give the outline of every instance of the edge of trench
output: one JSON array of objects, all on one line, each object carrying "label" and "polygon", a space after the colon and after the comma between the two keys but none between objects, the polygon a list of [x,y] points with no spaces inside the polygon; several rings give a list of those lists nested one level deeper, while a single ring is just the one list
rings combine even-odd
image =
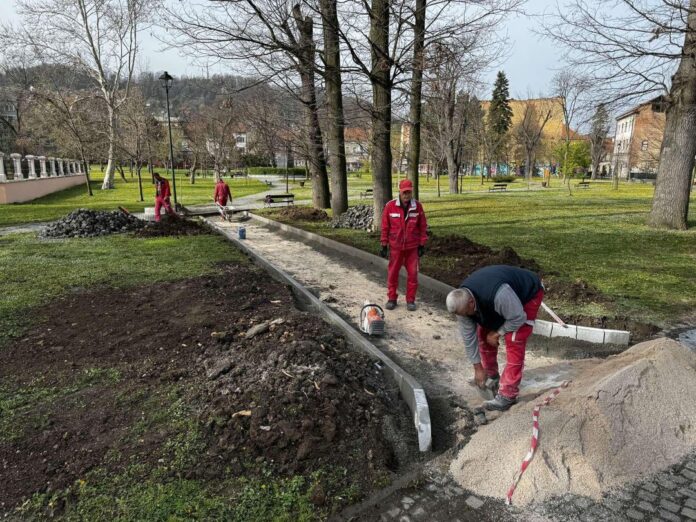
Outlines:
[{"label": "edge of trench", "polygon": [[373,358],[381,361],[391,379],[398,385],[401,396],[405,401],[411,411],[418,438],[420,452],[429,452],[432,447],[432,430],[429,407],[423,386],[413,377],[358,332],[335,312],[290,275],[280,268],[276,266],[236,237],[232,231],[224,229],[208,218],[204,218],[205,222],[214,230],[233,243],[249,256],[252,260],[270,273],[273,277],[290,286],[302,296],[312,308],[322,316],[324,320],[340,329],[350,343]]},{"label": "edge of trench", "polygon": [[[564,337],[597,344],[603,344],[626,345],[630,344],[630,332],[621,330],[605,329],[573,325],[563,326],[554,322],[537,319],[534,326],[533,333],[540,336],[552,338],[559,337]],[[267,218],[250,212],[249,214],[252,219],[272,228],[276,228],[296,237],[315,242],[323,246],[358,259],[368,264],[373,265],[386,272],[388,261],[368,252],[296,227]],[[418,277],[419,284],[444,300],[447,295],[454,287],[419,272]]]}]

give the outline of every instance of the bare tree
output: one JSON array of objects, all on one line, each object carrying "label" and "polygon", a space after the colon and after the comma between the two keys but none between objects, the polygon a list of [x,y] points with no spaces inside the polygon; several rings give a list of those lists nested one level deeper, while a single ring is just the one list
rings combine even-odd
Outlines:
[{"label": "bare tree", "polygon": [[107,115],[108,161],[102,189],[113,188],[114,161],[117,113],[128,97],[135,69],[138,49],[138,34],[147,20],[155,0],[78,0],[67,2],[63,0],[17,0],[17,9],[22,19],[21,27],[2,26],[0,40],[9,52],[29,50],[44,62],[62,64],[73,68],[91,79],[96,90],[103,101]]},{"label": "bare tree", "polygon": [[555,97],[558,97],[563,116],[564,124],[564,134],[563,179],[567,183],[570,191],[570,173],[567,172],[568,168],[568,155],[573,132],[572,126],[578,124],[585,108],[586,98],[589,93],[591,85],[590,81],[586,78],[579,75],[570,69],[565,69],[557,73],[552,80],[552,86]]},{"label": "bare tree", "polygon": [[666,120],[654,197],[648,223],[653,226],[680,229],[687,228],[691,181],[696,153],[696,140],[692,139],[696,132],[696,0],[617,0],[608,3],[601,0],[572,0],[566,5],[558,6],[555,14],[549,17],[545,25],[547,33],[567,48],[566,57],[571,65],[583,67],[605,95],[607,104],[628,103],[659,94],[664,95]]},{"label": "bare tree", "polygon": [[[599,104],[596,109],[592,119],[590,133],[590,145],[592,165],[592,172],[591,179],[596,179],[599,165],[606,155],[605,144],[609,129],[609,114],[604,104]],[[616,177],[614,188],[618,188],[618,177]]]},{"label": "bare tree", "polygon": [[541,140],[543,131],[546,125],[551,118],[552,114],[552,109],[543,105],[543,98],[536,100],[529,96],[524,106],[524,111],[522,119],[517,125],[514,132],[521,147],[524,151],[525,155],[525,177],[527,181],[531,181],[536,163],[536,156]]}]

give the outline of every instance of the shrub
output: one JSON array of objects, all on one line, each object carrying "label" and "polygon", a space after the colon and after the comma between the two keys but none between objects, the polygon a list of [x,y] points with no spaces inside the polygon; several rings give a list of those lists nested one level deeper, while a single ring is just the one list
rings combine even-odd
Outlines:
[{"label": "shrub", "polygon": [[498,183],[511,183],[515,181],[516,177],[517,176],[511,175],[502,175],[498,176],[494,176],[491,178],[493,182]]},{"label": "shrub", "polygon": [[306,177],[306,168],[292,168],[284,169],[286,168],[264,167],[248,167],[248,174],[253,175],[275,175],[286,176],[286,171],[290,177]]}]

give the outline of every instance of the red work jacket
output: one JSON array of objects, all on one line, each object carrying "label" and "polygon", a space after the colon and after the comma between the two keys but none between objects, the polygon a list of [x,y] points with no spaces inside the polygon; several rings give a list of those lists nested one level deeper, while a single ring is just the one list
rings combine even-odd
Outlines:
[{"label": "red work jacket", "polygon": [[427,238],[427,220],[422,205],[413,198],[406,208],[402,206],[399,197],[386,203],[382,216],[381,235],[381,245],[388,244],[392,250],[403,250],[415,248],[425,245]]},{"label": "red work jacket", "polygon": [[226,183],[217,183],[215,188],[214,197],[214,201],[223,205],[225,205],[228,199],[231,199],[231,195],[229,187]]},{"label": "red work jacket", "polygon": [[160,180],[155,180],[156,186],[156,195],[164,199],[169,198],[171,194],[170,190],[170,186],[168,180],[164,179]]}]

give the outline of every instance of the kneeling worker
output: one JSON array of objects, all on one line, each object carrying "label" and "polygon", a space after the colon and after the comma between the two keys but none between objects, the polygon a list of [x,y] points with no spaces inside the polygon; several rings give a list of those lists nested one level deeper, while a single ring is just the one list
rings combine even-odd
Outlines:
[{"label": "kneeling worker", "polygon": [[397,306],[397,294],[400,268],[405,265],[407,272],[407,289],[406,294],[407,310],[416,311],[415,299],[418,286],[418,277],[419,259],[424,253],[424,246],[427,240],[427,223],[422,204],[413,198],[413,183],[409,180],[402,180],[399,184],[399,196],[386,204],[383,211],[381,229],[381,245],[380,256],[389,258],[387,281],[387,302],[385,307],[390,311]]},{"label": "kneeling worker", "polygon": [[[487,410],[506,411],[516,402],[522,377],[527,339],[531,334],[544,293],[542,283],[538,275],[528,270],[504,265],[492,265],[478,270],[469,275],[458,288],[448,294],[446,301],[448,311],[456,314],[468,357],[473,364],[476,384],[482,388],[488,377],[499,381],[499,389],[494,399],[483,403]],[[499,377],[497,360],[499,339],[503,335],[505,339],[507,361],[503,374]]]}]

